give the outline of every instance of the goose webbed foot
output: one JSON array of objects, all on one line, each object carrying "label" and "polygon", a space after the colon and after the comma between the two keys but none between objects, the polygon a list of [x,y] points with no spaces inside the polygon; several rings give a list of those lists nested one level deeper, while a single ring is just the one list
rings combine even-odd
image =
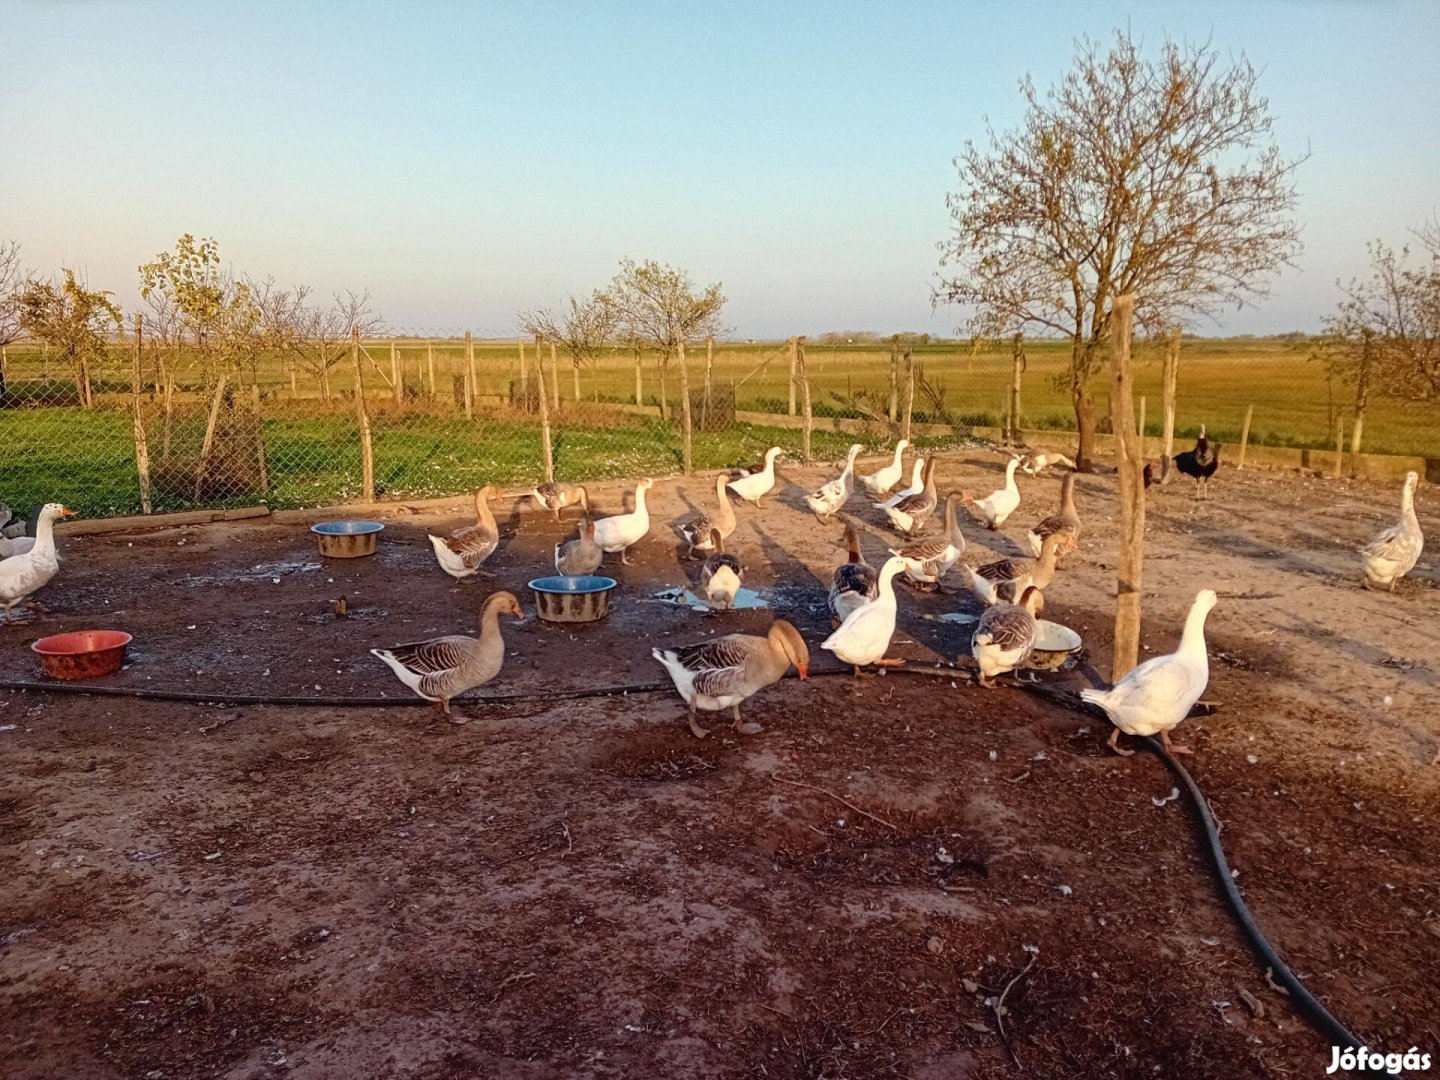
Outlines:
[{"label": "goose webbed foot", "polygon": [[1189,755],[1193,754],[1193,750],[1187,745],[1172,743],[1167,730],[1161,733],[1161,741],[1166,750],[1173,754],[1180,755]]},{"label": "goose webbed foot", "polygon": [[1135,752],[1134,750],[1121,748],[1118,744],[1118,739],[1121,732],[1118,727],[1112,729],[1108,742],[1109,747],[1118,755],[1127,757],[1132,756]]}]

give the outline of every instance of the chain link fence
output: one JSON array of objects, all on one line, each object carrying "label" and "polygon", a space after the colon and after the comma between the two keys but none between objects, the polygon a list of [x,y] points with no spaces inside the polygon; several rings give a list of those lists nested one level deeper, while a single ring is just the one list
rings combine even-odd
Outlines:
[{"label": "chain link fence", "polygon": [[[4,349],[0,396],[0,499],[20,512],[57,498],[88,517],[262,504],[277,508],[312,507],[365,499],[402,500],[461,494],[489,482],[517,492],[546,478],[547,440],[555,478],[569,481],[679,473],[684,459],[680,362],[648,349],[614,346],[578,366],[546,342],[468,339],[464,333],[416,332],[259,358],[246,369],[218,377],[189,356],[129,338],[82,368],[36,344],[16,343]],[[857,439],[876,449],[905,431],[921,447],[985,438],[1066,444],[1075,425],[1065,378],[1069,347],[1062,342],[936,343],[920,340],[827,340],[805,343],[699,343],[688,348],[684,374],[690,392],[693,467],[707,469],[751,464],[772,444],[822,460],[837,459]],[[1277,339],[1185,341],[1180,344],[1175,428],[1180,447],[1205,423],[1213,441],[1332,451],[1353,427],[1354,389],[1328,379],[1301,344]],[[1379,401],[1368,404],[1361,450],[1385,454],[1440,456],[1440,405]],[[1138,343],[1135,381],[1152,453],[1159,449],[1165,343]],[[1095,383],[1105,432],[1103,375]],[[805,431],[806,385],[812,420]]]}]

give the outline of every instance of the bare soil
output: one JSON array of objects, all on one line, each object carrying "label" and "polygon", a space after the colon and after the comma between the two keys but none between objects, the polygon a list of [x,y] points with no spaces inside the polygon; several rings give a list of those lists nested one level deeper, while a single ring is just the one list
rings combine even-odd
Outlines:
[{"label": "bare soil", "polygon": [[[1008,686],[988,692],[956,677],[788,678],[749,704],[763,734],[693,739],[674,693],[461,706],[472,722],[454,727],[424,708],[212,706],[0,691],[0,1076],[37,1077],[987,1077],[1322,1076],[1331,1050],[1268,984],[1219,900],[1187,809],[1158,759],[1111,755],[1104,722]],[[1181,484],[1154,493],[1150,504],[1145,647],[1169,652],[1197,588],[1221,593],[1209,625],[1215,714],[1181,727],[1246,898],[1278,949],[1322,1000],[1376,1050],[1440,1052],[1440,841],[1437,829],[1440,575],[1434,550],[1395,596],[1360,589],[1356,547],[1396,513],[1396,486],[1225,469],[1203,505]],[[570,525],[515,512],[489,578],[455,584],[435,566],[423,530],[463,521],[462,500],[453,515],[393,514],[376,558],[322,563],[305,528],[263,522],[68,539],[47,616],[0,632],[0,679],[36,677],[28,643],[41,633],[110,625],[136,634],[130,665],[112,685],[322,697],[405,695],[368,648],[472,628],[481,597],[498,586],[522,596]],[[761,510],[741,505],[734,549],[773,608],[706,616],[648,598],[685,580],[670,523],[708,500],[707,478],[656,485],[654,529],[623,567],[610,619],[595,626],[507,625],[508,665],[487,692],[519,694],[655,681],[649,648],[792,618],[826,672],[824,592],[841,537],[802,511],[801,495],[831,471],[790,467],[785,488]],[[1085,476],[1076,485],[1087,534],[1047,593],[1047,616],[1081,631],[1093,664],[1106,671],[1114,557],[1113,476]],[[967,651],[971,627],[934,617],[979,610],[952,578],[941,595],[904,594],[892,655],[935,664]],[[1011,538],[1055,507],[1057,479],[1020,479],[1025,501],[1005,534],[967,526],[973,562],[1016,551]],[[941,484],[989,491],[1001,478],[1001,458],[978,450],[945,457]],[[872,563],[895,540],[858,497]],[[1440,499],[1421,491],[1422,524],[1440,540]],[[607,512],[621,508],[622,487],[596,489]]]}]

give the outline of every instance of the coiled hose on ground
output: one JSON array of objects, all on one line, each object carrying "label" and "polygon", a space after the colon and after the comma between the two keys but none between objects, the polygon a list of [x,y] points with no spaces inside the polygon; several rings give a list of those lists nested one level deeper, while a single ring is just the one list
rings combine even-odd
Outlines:
[{"label": "coiled hose on ground", "polygon": [[[1363,1044],[1313,996],[1273,948],[1254,919],[1239,892],[1221,844],[1219,832],[1205,796],[1187,770],[1153,736],[1142,740],[1176,776],[1201,827],[1205,848],[1226,904],[1258,958],[1288,992],[1299,1013],[1336,1046],[1358,1050]],[[223,706],[400,707],[430,707],[430,702],[414,697],[323,697],[252,695],[90,685],[74,683],[0,680],[0,689],[53,694],[183,702]],[[674,691],[669,680],[576,690],[544,691],[511,695],[467,696],[460,701],[482,705],[569,700]],[[1076,711],[1102,716],[1071,692],[1041,684],[1023,683],[1019,685]],[[964,674],[960,669],[929,665],[907,665],[891,671],[956,679]],[[850,668],[812,671],[810,677],[849,675]],[[1363,1069],[1361,1075],[1399,1077],[1403,1074]]]}]

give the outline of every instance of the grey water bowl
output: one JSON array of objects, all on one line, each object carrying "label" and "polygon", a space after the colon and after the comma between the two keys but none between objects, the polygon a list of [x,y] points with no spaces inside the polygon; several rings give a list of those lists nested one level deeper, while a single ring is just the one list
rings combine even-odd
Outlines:
[{"label": "grey water bowl", "polygon": [[535,597],[537,612],[542,621],[580,623],[597,621],[607,616],[609,593],[619,584],[615,579],[597,575],[576,575],[572,576],[553,576],[534,579],[528,583]]},{"label": "grey water bowl", "polygon": [[385,527],[382,523],[371,521],[332,521],[319,523],[310,528],[317,537],[320,554],[325,557],[336,558],[357,558],[372,555],[376,550],[379,534]]},{"label": "grey water bowl", "polygon": [[1069,658],[1081,648],[1082,642],[1081,636],[1071,629],[1060,624],[1044,620],[1037,620],[1037,632],[1035,645],[1026,666],[1033,670],[1059,670]]}]

